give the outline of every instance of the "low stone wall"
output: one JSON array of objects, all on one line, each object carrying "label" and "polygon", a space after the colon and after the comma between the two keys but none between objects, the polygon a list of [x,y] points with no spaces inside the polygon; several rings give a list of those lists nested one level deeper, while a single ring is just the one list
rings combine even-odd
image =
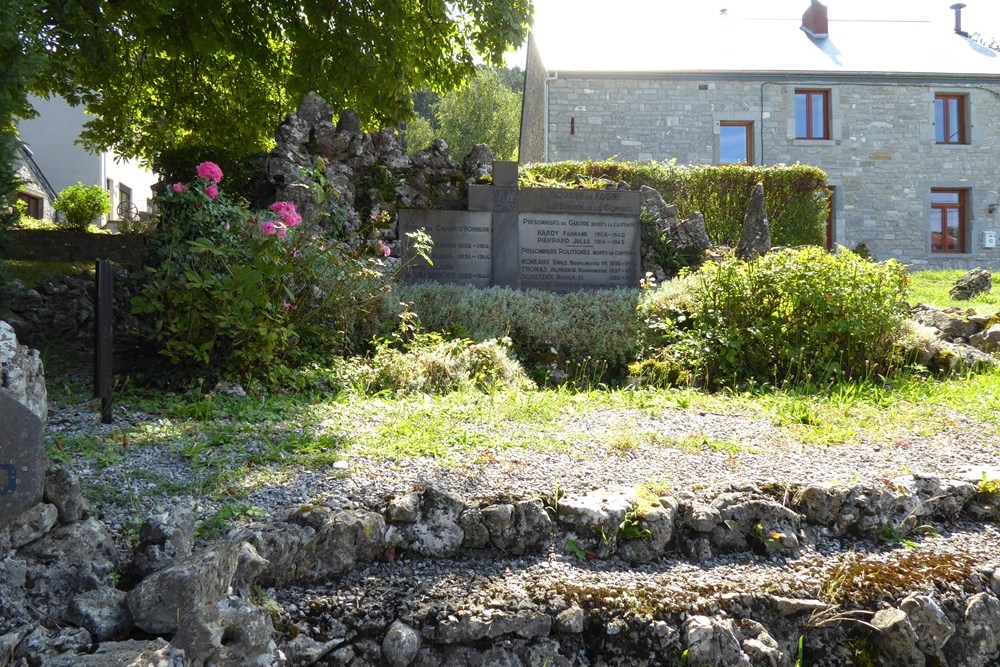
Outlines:
[{"label": "low stone wall", "polygon": [[98,234],[76,231],[14,230],[7,235],[7,242],[0,250],[0,258],[42,261],[75,262],[92,261],[98,259],[105,259],[128,266],[136,266],[141,264],[145,249],[145,237],[136,235],[110,234]]}]

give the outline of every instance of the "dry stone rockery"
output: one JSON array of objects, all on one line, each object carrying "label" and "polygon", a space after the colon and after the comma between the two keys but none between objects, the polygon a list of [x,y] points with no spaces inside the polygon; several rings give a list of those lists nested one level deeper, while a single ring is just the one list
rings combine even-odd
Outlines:
[{"label": "dry stone rockery", "polygon": [[[249,525],[200,550],[194,550],[194,512],[180,504],[148,518],[128,563],[123,563],[106,529],[89,514],[72,473],[53,465],[46,481],[45,501],[3,530],[0,587],[0,653],[24,665],[456,665],[461,664],[570,665],[583,654],[593,664],[635,664],[636,651],[661,656],[687,654],[708,665],[792,665],[795,641],[809,612],[829,608],[818,600],[789,599],[747,591],[696,614],[674,614],[658,620],[610,615],[598,605],[585,608],[562,595],[541,602],[502,601],[486,615],[451,613],[446,602],[414,612],[359,599],[357,626],[306,634],[274,631],[273,621],[285,616],[256,597],[261,588],[326,586],[365,567],[390,567],[431,559],[547,559],[552,551],[639,568],[670,555],[706,562],[721,554],[750,552],[779,560],[823,539],[874,540],[887,533],[906,535],[918,525],[948,525],[960,515],[979,521],[1000,520],[1000,496],[981,484],[982,470],[953,481],[911,474],[879,485],[815,484],[767,485],[733,484],[659,496],[624,488],[542,499],[505,500],[473,506],[439,488],[426,487],[392,499],[381,509],[334,511],[322,505],[299,506],[280,521]],[[989,665],[1000,656],[1000,601],[995,597],[1000,573],[983,571],[971,576],[961,600],[903,595],[876,615],[877,641],[915,664],[946,652],[950,665]],[[586,635],[598,625],[603,636],[599,648],[588,647]],[[1000,476],[1000,471],[985,471],[988,480]]]}]

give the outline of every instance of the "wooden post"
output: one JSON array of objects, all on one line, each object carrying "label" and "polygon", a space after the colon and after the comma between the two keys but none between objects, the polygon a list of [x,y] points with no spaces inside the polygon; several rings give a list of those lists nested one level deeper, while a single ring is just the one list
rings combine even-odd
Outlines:
[{"label": "wooden post", "polygon": [[107,424],[112,423],[112,398],[113,376],[112,362],[113,346],[113,273],[111,261],[98,260],[96,267],[97,294],[95,332],[95,394],[101,398],[101,422]]}]

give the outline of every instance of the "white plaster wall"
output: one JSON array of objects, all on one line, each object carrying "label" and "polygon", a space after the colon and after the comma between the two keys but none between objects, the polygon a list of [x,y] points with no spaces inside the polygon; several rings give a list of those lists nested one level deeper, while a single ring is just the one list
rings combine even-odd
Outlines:
[{"label": "white plaster wall", "polygon": [[118,185],[123,184],[132,189],[132,197],[140,212],[148,210],[152,185],[158,181],[157,176],[134,161],[116,160],[113,153],[91,154],[75,143],[87,118],[82,107],[73,107],[59,96],[48,99],[32,97],[30,101],[39,114],[36,118],[18,121],[20,139],[29,146],[36,162],[57,194],[63,189],[78,182],[88,185],[97,185],[105,189],[111,179],[112,211],[110,219],[117,219],[116,208],[118,204]]}]

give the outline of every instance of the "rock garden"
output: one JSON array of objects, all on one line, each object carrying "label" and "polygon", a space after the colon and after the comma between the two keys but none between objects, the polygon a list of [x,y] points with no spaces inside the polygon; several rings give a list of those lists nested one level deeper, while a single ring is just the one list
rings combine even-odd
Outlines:
[{"label": "rock garden", "polygon": [[[206,159],[163,183],[158,220],[141,267],[118,267],[115,284],[116,385],[111,424],[103,424],[90,385],[95,293],[91,276],[63,276],[35,285],[7,282],[0,312],[0,666],[438,666],[702,665],[787,667],[848,665],[985,666],[1000,662],[1000,368],[1000,323],[988,269],[934,284],[898,265],[772,238],[762,187],[754,188],[732,249],[723,246],[701,216],[683,216],[656,188],[642,187],[643,288],[564,294],[400,282],[405,242],[434,258],[433,238],[400,239],[394,220],[400,208],[462,209],[468,185],[490,180],[492,157],[480,146],[458,164],[442,141],[408,158],[393,131],[365,134],[356,118],[311,95],[276,131],[276,145],[238,195],[225,192],[228,169]],[[609,176],[596,185],[587,187],[632,188]]]}]

